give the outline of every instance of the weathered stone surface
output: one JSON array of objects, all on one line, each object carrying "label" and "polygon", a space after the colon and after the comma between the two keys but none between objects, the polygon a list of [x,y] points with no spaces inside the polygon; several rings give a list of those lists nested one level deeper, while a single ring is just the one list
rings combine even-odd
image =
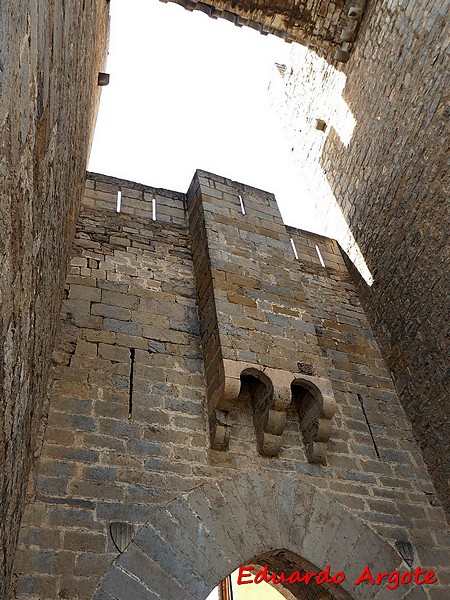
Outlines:
[{"label": "weathered stone surface", "polygon": [[[286,65],[282,76],[276,71],[273,83],[274,103],[285,119],[292,138],[293,154],[301,169],[311,171],[319,210],[324,216],[323,224],[353,258],[357,244],[373,277],[372,287],[358,280],[358,290],[395,384],[443,503],[449,512],[450,430],[448,327],[449,295],[449,244],[450,214],[448,207],[448,146],[442,141],[448,137],[448,20],[450,4],[447,0],[420,0],[410,3],[395,0],[382,3],[369,3],[353,54],[346,66],[338,70],[316,55],[303,49],[293,49],[291,64]],[[339,229],[335,199],[341,208],[352,234]],[[317,118],[327,122],[326,132],[316,130]]]},{"label": "weathered stone surface", "polygon": [[[448,597],[448,544],[442,512],[404,414],[336,244],[326,238],[286,228],[298,250],[298,266],[282,281],[277,273],[253,274],[255,254],[266,261],[287,249],[276,209],[261,192],[251,201],[252,229],[236,228],[236,199],[246,187],[200,172],[205,213],[239,249],[232,257],[219,245],[204,264],[205,288],[215,280],[217,293],[206,308],[221,326],[211,345],[228,359],[280,369],[296,362],[301,373],[312,377],[317,366],[311,358],[295,362],[294,353],[321,353],[337,404],[326,465],[308,464],[296,412],[288,409],[278,459],[257,456],[252,411],[245,400],[228,417],[233,434],[227,454],[209,451],[203,366],[209,359],[201,354],[191,250],[186,223],[186,198],[179,194],[95,175],[87,183],[82,217],[57,346],[51,408],[35,490],[24,518],[16,566],[18,598],[89,598],[116,553],[107,531],[112,518],[151,526],[158,507],[202,484],[189,500],[223,545],[228,555],[245,559],[240,529],[227,533],[227,515],[263,534],[250,516],[238,514],[244,500],[267,511],[269,506],[293,507],[299,519],[308,516],[289,494],[299,480],[314,482],[314,499],[324,491],[352,514],[337,519],[349,537],[330,534],[329,524],[316,523],[350,553],[366,523],[387,541],[410,538],[420,561],[437,569],[441,577],[428,594],[437,600]],[[445,324],[448,297],[446,232],[449,224],[443,196],[446,183],[446,68],[448,1],[424,0],[409,2],[369,3],[356,46],[340,76],[348,79],[343,97],[332,90],[333,72],[325,62],[323,79],[315,77],[319,91],[326,78],[327,100],[319,92],[306,112],[317,137],[314,151],[347,218],[376,281],[369,291],[358,281],[359,292],[442,495],[446,497],[448,421]],[[0,5],[2,93],[0,108],[2,193],[1,280],[2,379],[1,490],[1,594],[6,593],[27,478],[36,442],[73,225],[75,221],[97,97],[96,79],[104,56],[108,3],[94,0],[38,3],[8,0]],[[338,46],[345,57],[359,27],[343,20],[343,11],[362,2],[292,2],[287,12],[285,2],[181,2],[183,6],[315,46],[328,56]],[[276,474],[284,475],[283,498],[263,503],[245,487],[208,484],[256,470],[273,482]],[[107,575],[110,594],[151,598],[148,584],[119,569]],[[135,554],[130,574],[144,564],[157,576],[160,596],[169,589],[180,598],[179,588],[150,557],[140,562]],[[356,120],[350,137],[316,108],[332,108],[335,103]],[[352,568],[380,547],[379,540],[369,537]],[[282,553],[265,557],[273,565],[295,565],[295,559]],[[215,509],[225,504],[231,489],[233,511],[221,510],[217,524]],[[123,214],[115,215],[118,188],[123,192]],[[158,223],[151,222],[149,206],[155,198]],[[130,404],[131,354],[134,349],[133,397]],[[185,536],[194,543],[190,512]],[[259,337],[245,343],[256,322]],[[318,549],[308,537],[302,551]],[[195,591],[201,594],[211,585],[201,581]],[[276,342],[276,353],[269,351],[272,335]],[[215,576],[225,576],[225,560]],[[330,562],[340,560],[330,547]],[[176,507],[172,518],[184,520]],[[97,598],[112,598],[106,590]]]},{"label": "weathered stone surface", "polygon": [[[55,365],[48,424],[37,475],[37,496],[25,512],[15,570],[18,580],[15,595],[22,600],[33,594],[45,600],[76,589],[78,599],[89,600],[118,551],[110,536],[111,522],[127,522],[138,534],[104,581],[104,594],[166,597],[164,590],[185,590],[185,598],[202,597],[237,564],[267,551],[267,543],[280,548],[290,541],[306,559],[318,562],[322,555],[340,567],[352,552],[360,552],[352,574],[364,560],[385,560],[372,554],[373,548],[384,548],[382,540],[410,539],[419,560],[431,562],[446,581],[448,544],[442,510],[429,504],[433,489],[337,243],[330,239],[283,226],[271,195],[200,170],[192,183],[222,192],[221,198],[208,193],[189,209],[191,224],[208,220],[203,235],[224,235],[225,244],[210,243],[211,263],[194,250],[201,238],[191,234],[184,195],[90,173],[73,249],[74,282],[67,282],[68,296],[63,305],[56,353],[67,358]],[[295,399],[274,393],[275,413],[286,402],[281,436],[278,420],[268,422],[268,435],[278,438],[278,457],[261,456],[257,450],[258,429],[249,395],[243,394],[227,416],[231,433],[228,452],[210,450],[205,371],[210,363],[208,343],[202,348],[195,294],[197,259],[216,289],[209,302],[216,312],[220,351],[240,351],[243,363],[227,357],[229,376],[240,382],[240,365],[261,367],[274,384],[274,390],[288,389],[296,375],[267,365],[267,356],[298,371],[298,379],[306,384],[324,379],[324,400],[333,394],[336,403],[334,417],[325,401],[323,409],[333,423],[327,449],[327,464],[310,464]],[[172,220],[153,220],[149,203],[146,216],[116,212],[113,201],[119,187],[125,198],[135,199],[130,192],[153,196]],[[134,335],[109,330],[109,320],[98,307],[113,307],[128,311],[116,322],[139,327]],[[256,300],[257,308],[243,305],[237,311],[227,297],[228,290]],[[81,286],[95,299],[73,302],[70,291]],[[363,547],[357,539],[369,526],[372,532]],[[247,216],[240,213],[238,195],[245,197]],[[101,185],[104,198],[92,203],[92,195]],[[271,564],[295,564],[278,554]],[[99,323],[85,319],[95,307]],[[320,246],[326,267],[322,266],[314,246]],[[298,260],[293,254],[290,237],[300,250]],[[87,556],[92,557],[93,571],[86,569]],[[435,585],[433,593],[437,599],[443,588]],[[96,262],[82,273],[94,253]],[[53,566],[42,576],[45,561]],[[234,260],[247,257],[236,269]]]},{"label": "weathered stone surface", "polygon": [[[290,573],[300,570],[320,570],[330,564],[328,557],[336,548],[340,551],[333,573],[340,568],[347,575],[340,586],[318,586],[314,583],[289,585],[290,597],[312,600],[319,597],[325,600],[362,597],[366,599],[413,598],[413,591],[421,588],[410,583],[398,586],[396,590],[388,590],[382,586],[366,585],[363,589],[354,583],[367,565],[366,556],[371,555],[370,563],[372,572],[390,572],[396,569],[402,570],[402,559],[390,544],[331,498],[322,490],[317,490],[313,484],[289,479],[289,487],[303,512],[296,514],[296,527],[289,529],[283,527],[287,515],[282,509],[283,495],[279,486],[274,488],[264,475],[243,474],[232,481],[221,481],[218,486],[204,485],[188,493],[176,512],[179,524],[191,521],[193,506],[200,523],[216,533],[216,540],[241,540],[227,551],[232,564],[252,564],[267,565],[270,571]],[[148,586],[148,599],[154,591],[162,598],[171,598],[166,589],[173,589],[174,581],[181,581],[186,591],[182,598],[204,598],[212,587],[210,582],[205,589],[198,580],[196,571],[199,558],[206,551],[207,557],[215,542],[212,537],[205,547],[190,555],[184,555],[180,544],[173,545],[170,538],[174,523],[166,522],[165,511],[160,511],[155,520],[162,525],[157,535],[152,527],[144,526],[136,538],[136,542],[109,569],[95,597],[102,598],[102,590],[111,590],[114,583],[117,600],[126,600],[129,578],[133,577],[134,585]],[[216,584],[225,577],[230,567],[218,560],[212,563],[207,577]],[[260,508],[270,514],[270,522],[262,528]],[[256,488],[265,493],[256,500],[245,492]],[[322,532],[318,546],[315,533],[318,529]],[[306,532],[306,537],[295,538],[296,532]],[[173,512],[173,505],[180,504],[176,501],[168,504],[168,510]],[[344,541],[346,553],[336,545]],[[430,597],[438,599],[440,596],[432,591]],[[302,504],[302,500],[307,502],[312,500],[312,504]],[[150,580],[149,575],[153,573],[157,576]],[[190,534],[183,530],[185,539]],[[346,525],[344,538],[342,525]],[[223,521],[227,526],[220,530]],[[155,573],[155,561],[159,567]]]},{"label": "weathered stone surface", "polygon": [[1,224],[0,247],[0,343],[0,477],[0,598],[6,594],[29,472],[33,464],[51,357],[73,232],[83,189],[84,176],[99,96],[97,78],[106,54],[108,7],[104,0],[30,2],[3,0],[0,6],[0,62],[1,80],[0,115],[0,218]]},{"label": "weathered stone surface", "polygon": [[279,36],[289,42],[296,42],[325,50],[331,60],[336,51],[340,49],[342,41],[353,42],[356,37],[360,22],[363,16],[366,0],[355,0],[351,2],[343,0],[326,1],[304,0],[297,0],[287,3],[283,0],[242,0],[230,2],[230,0],[207,0],[206,2],[194,0],[160,0],[164,2],[174,2],[189,10],[199,10],[213,18],[224,18],[238,26],[249,26],[265,35],[270,34]]}]

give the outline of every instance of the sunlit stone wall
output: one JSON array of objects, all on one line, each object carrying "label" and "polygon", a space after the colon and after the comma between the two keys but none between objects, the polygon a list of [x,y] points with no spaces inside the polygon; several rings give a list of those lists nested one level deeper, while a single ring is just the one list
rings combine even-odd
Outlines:
[{"label": "sunlit stone wall", "polygon": [[[311,170],[311,188],[330,235],[335,235],[353,257],[350,247],[356,243],[374,280],[371,287],[360,284],[361,297],[409,418],[443,502],[449,511],[450,434],[448,348],[449,281],[448,277],[450,214],[448,208],[448,152],[444,139],[448,138],[449,101],[448,50],[448,20],[450,1],[422,0],[406,3],[400,0],[369,3],[352,57],[346,66],[328,65],[318,57],[299,48],[293,50],[291,63],[275,74],[272,89],[277,107],[291,136],[293,152],[301,169]],[[347,242],[340,231],[343,220],[333,203],[335,198],[352,233]],[[323,120],[327,128],[317,129],[317,119]]]},{"label": "sunlit stone wall", "polygon": [[83,187],[84,176],[99,96],[98,74],[103,68],[106,51],[108,23],[108,6],[105,0],[75,0],[39,2],[34,1],[2,0],[0,7],[0,269],[0,596],[4,599],[9,581],[17,535],[24,502],[29,471],[39,450],[36,445],[46,391],[52,351],[62,297],[68,258]]}]

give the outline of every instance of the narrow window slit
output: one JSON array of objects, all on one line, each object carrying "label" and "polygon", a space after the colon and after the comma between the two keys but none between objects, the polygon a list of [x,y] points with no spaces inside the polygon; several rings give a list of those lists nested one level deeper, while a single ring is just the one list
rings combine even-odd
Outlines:
[{"label": "narrow window slit", "polygon": [[246,211],[244,201],[241,195],[239,195],[240,204],[241,208],[241,211],[243,215],[246,215]]},{"label": "narrow window slit", "polygon": [[365,418],[366,422],[373,444],[378,460],[382,460],[381,459],[377,446],[371,427],[371,426],[366,413],[362,397],[359,393],[357,395],[363,414]]},{"label": "narrow window slit", "polygon": [[319,245],[315,245],[316,251],[319,258],[321,264],[324,269],[325,267],[325,263],[323,259],[322,255],[318,246]]},{"label": "narrow window slit", "polygon": [[295,258],[297,260],[299,259],[297,250],[293,238],[290,238],[290,242],[292,247]]},{"label": "narrow window slit", "polygon": [[129,404],[128,417],[130,420],[132,416],[133,406],[133,383],[134,375],[135,353],[135,349],[130,347],[130,366],[129,389]]},{"label": "narrow window slit", "polygon": [[153,196],[152,201],[152,220],[155,221],[157,220],[156,211],[156,200]]},{"label": "narrow window slit", "polygon": [[116,212],[119,213],[121,212],[121,203],[122,193],[120,189],[117,193],[117,199],[116,208]]}]

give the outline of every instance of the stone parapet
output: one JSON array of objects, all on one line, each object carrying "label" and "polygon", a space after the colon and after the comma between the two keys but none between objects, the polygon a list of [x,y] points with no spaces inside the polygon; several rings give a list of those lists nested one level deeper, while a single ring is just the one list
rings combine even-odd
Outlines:
[{"label": "stone parapet", "polygon": [[[358,563],[342,565],[351,577],[363,563],[395,567],[402,563],[394,542],[407,539],[413,546],[415,564],[436,570],[440,582],[428,588],[430,599],[443,600],[449,580],[446,522],[411,431],[345,265],[335,241],[292,229],[286,230],[290,289],[302,289],[302,295],[288,305],[308,316],[309,354],[320,362],[307,361],[296,339],[279,335],[297,315],[267,310],[258,330],[274,339],[273,356],[284,351],[300,388],[281,378],[280,366],[262,368],[256,361],[223,357],[243,389],[239,402],[227,415],[231,432],[227,452],[211,449],[205,368],[209,349],[203,345],[193,237],[188,222],[179,222],[184,195],[91,174],[86,184],[85,204],[79,217],[54,358],[53,383],[46,431],[32,498],[24,515],[15,566],[17,599],[92,598],[106,576],[98,598],[141,596],[143,589],[171,600],[180,592],[206,594],[235,564],[235,555],[244,563],[282,543],[311,562],[341,565],[342,547],[358,553]],[[223,198],[213,195],[220,185],[232,204],[242,194],[249,219],[258,211],[268,235],[259,232],[256,248],[266,256],[261,268],[261,293],[271,294],[273,306],[284,306],[285,293],[276,280],[268,290],[270,257],[283,233],[272,195],[199,171],[189,195],[202,178],[208,181],[210,210],[217,222],[210,216],[208,233],[215,261],[221,250],[225,268],[235,247],[240,253],[249,242],[238,203],[235,217],[220,212]],[[270,413],[265,425],[256,419],[252,397],[265,375],[279,388],[292,390],[277,454],[265,456],[257,439],[268,422],[271,436],[279,426]],[[138,205],[139,215],[114,211],[119,186],[125,198],[142,202],[154,195],[174,214],[168,219],[153,220],[153,212]],[[229,338],[246,344],[257,357],[251,316],[230,309]],[[317,421],[318,444],[326,444],[326,461],[310,462],[308,430],[305,424]],[[225,304],[216,308],[218,326],[222,327],[228,310]],[[316,387],[322,391],[323,406],[308,397]],[[270,519],[273,502],[281,519],[279,529]],[[315,244],[320,247],[325,267],[313,260]],[[270,564],[289,559],[279,554],[265,557]],[[335,404],[333,416],[325,399],[333,395]],[[288,238],[297,240],[298,262]],[[96,190],[103,207],[91,205]],[[287,400],[274,394],[275,409]],[[311,529],[302,529],[302,518],[311,519]],[[214,555],[220,568],[208,569]],[[321,361],[320,376],[311,372]],[[247,255],[248,267],[258,263]],[[331,421],[331,432],[320,419]],[[264,375],[254,379],[255,367]],[[248,279],[247,273],[229,273]],[[167,580],[155,575],[169,572]],[[324,416],[314,412],[318,405]]]}]

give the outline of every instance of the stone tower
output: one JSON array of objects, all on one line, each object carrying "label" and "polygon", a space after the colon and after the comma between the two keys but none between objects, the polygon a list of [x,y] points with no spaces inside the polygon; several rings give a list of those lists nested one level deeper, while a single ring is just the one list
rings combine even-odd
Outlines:
[{"label": "stone tower", "polygon": [[198,170],[186,195],[92,174],[88,176],[63,303],[61,328],[54,356],[54,370],[47,426],[35,477],[35,497],[24,513],[15,568],[16,598],[143,599],[205,599],[212,588],[238,566],[256,560],[274,570],[321,569],[328,565],[347,576],[342,585],[320,589],[300,583],[290,589],[296,597],[322,592],[324,598],[390,598],[392,592],[381,586],[356,587],[354,583],[366,564],[383,573],[407,568],[394,543],[408,541],[413,547],[413,566],[436,570],[439,582],[429,586],[400,585],[397,597],[444,599],[448,577],[446,523],[409,425],[359,301],[339,246],[331,239],[284,226],[272,194]]},{"label": "stone tower", "polygon": [[[211,234],[219,224],[205,208],[194,245],[190,245],[182,195],[163,192],[159,204],[177,212],[179,220],[176,237],[161,236],[164,259],[154,247],[161,279],[154,290],[158,300],[141,302],[142,285],[132,306],[124,305],[123,288],[98,290],[91,277],[101,259],[81,255],[83,250],[113,257],[128,237],[138,256],[148,236],[123,229],[124,215],[114,216],[115,195],[121,186],[131,201],[144,202],[145,189],[134,184],[90,180],[91,200],[105,201],[110,220],[92,214],[94,230],[101,221],[105,236],[84,247],[96,233],[80,221],[72,277],[83,277],[83,283],[67,280],[73,289],[58,345],[56,377],[50,421],[66,415],[71,427],[49,426],[40,463],[36,501],[32,479],[16,570],[20,575],[17,591],[24,596],[73,595],[71,585],[87,586],[80,593],[88,595],[117,553],[108,536],[111,519],[137,527],[152,518],[150,507],[161,506],[178,492],[192,491],[185,526],[200,515],[220,537],[221,529],[207,511],[234,498],[235,483],[193,490],[208,478],[228,477],[272,460],[291,469],[331,475],[347,452],[362,452],[361,443],[374,451],[368,482],[350,479],[361,467],[359,454],[349,455],[358,465],[334,480],[333,490],[369,523],[378,509],[382,516],[371,527],[391,541],[407,531],[394,532],[401,517],[414,526],[414,544],[435,550],[428,562],[438,569],[446,539],[429,519],[437,510],[432,488],[420,485],[421,459],[380,465],[373,439],[381,456],[379,433],[392,450],[401,452],[391,429],[392,417],[404,436],[402,411],[382,386],[364,383],[370,375],[388,379],[387,364],[442,502],[448,506],[448,272],[447,147],[443,142],[448,136],[448,0],[302,1],[263,0],[243,2],[178,0],[181,5],[311,46],[347,79],[343,96],[357,123],[352,141],[344,146],[331,127],[318,163],[375,277],[370,290],[358,281],[358,290],[386,363],[367,365],[362,355],[356,371],[337,351],[342,329],[360,326],[359,317],[329,312],[339,296],[332,293],[317,315],[301,298],[311,264],[319,265],[316,244],[329,273],[330,262],[320,241],[294,231],[283,236],[279,221],[265,218],[270,255],[264,263],[247,247],[260,275],[268,276],[275,257],[284,256],[276,287],[293,265],[306,264],[302,281],[290,280],[288,288],[299,296],[298,309],[287,292],[276,305],[262,289],[260,306],[249,276],[224,298],[224,284],[234,273],[214,266],[222,250]],[[5,0],[0,3],[0,185],[1,189],[0,282],[0,386],[2,391],[0,441],[0,597],[7,597],[20,522],[26,502],[27,481],[42,448],[47,387],[69,256],[84,186],[85,168],[92,135],[108,37],[108,0],[23,1]],[[146,426],[127,419],[123,403],[128,398],[128,411],[144,410],[137,399],[150,388],[135,389],[148,366],[164,410],[156,406],[145,419],[160,418],[161,437],[178,428],[188,441],[173,451],[158,443],[162,455],[145,464],[149,451]],[[279,504],[279,489],[262,466],[267,481],[265,510],[277,515],[283,537],[263,537],[261,552],[287,543],[283,525],[293,516],[293,504]],[[271,353],[250,333],[263,326],[262,316],[270,318],[280,358],[285,344],[299,352],[299,360],[286,353],[284,365],[270,365]],[[91,384],[103,377],[112,387],[101,432],[92,407]],[[137,514],[120,514],[124,493],[127,506],[134,506],[133,467],[109,464],[109,454],[129,449],[140,479],[135,481]],[[231,523],[255,525],[248,512],[239,515],[239,505],[224,517],[236,546],[245,542]],[[157,341],[151,353],[137,309],[171,338]],[[206,271],[209,288],[201,289],[201,307],[195,304],[194,265],[198,282],[200,258],[212,262]],[[251,554],[250,549],[236,556],[228,545],[226,568],[214,572],[214,580]],[[129,316],[133,332],[108,330],[100,342],[97,325],[123,327]],[[233,184],[235,200],[251,204],[253,193]],[[89,387],[77,381],[83,360],[93,373]],[[126,560],[137,551],[133,545],[106,577],[104,588]],[[145,502],[141,500],[143,469],[153,473]],[[128,251],[122,250],[129,277],[140,269]],[[90,313],[91,303],[115,308],[115,316]],[[164,382],[165,353],[180,352]],[[307,415],[293,409],[302,396],[315,409]],[[371,393],[347,392],[356,375]],[[210,333],[200,353],[198,310],[203,325]],[[297,428],[291,447],[294,463],[284,455],[290,429]],[[165,461],[189,473],[157,472]],[[226,321],[234,310],[250,328]],[[315,486],[329,489],[332,479],[315,476]],[[96,482],[97,477],[120,477],[121,485]],[[346,433],[335,435],[343,423],[340,406],[346,407]],[[293,239],[299,261],[283,251]],[[253,348],[244,359],[241,346],[247,337]],[[177,274],[171,280],[166,268],[178,261]],[[290,499],[303,495],[296,478]],[[296,556],[315,557],[294,543]],[[275,327],[275,313],[292,319]],[[144,229],[160,227],[147,215]],[[233,451],[237,443],[249,446],[243,454]],[[93,448],[78,447],[90,435]],[[238,489],[249,491],[245,473]],[[117,498],[100,498],[100,487]],[[339,385],[332,379],[335,371],[343,371]],[[177,462],[190,456],[193,461],[181,468]],[[120,433],[106,431],[118,420]],[[352,534],[369,539],[357,525]],[[215,233],[222,240],[228,235],[223,227]],[[370,336],[368,351],[379,352]],[[322,288],[314,301],[327,297]],[[401,414],[386,416],[393,406]],[[174,330],[177,321],[189,330]],[[449,584],[444,572],[439,585]],[[355,304],[342,300],[347,311]]]}]

